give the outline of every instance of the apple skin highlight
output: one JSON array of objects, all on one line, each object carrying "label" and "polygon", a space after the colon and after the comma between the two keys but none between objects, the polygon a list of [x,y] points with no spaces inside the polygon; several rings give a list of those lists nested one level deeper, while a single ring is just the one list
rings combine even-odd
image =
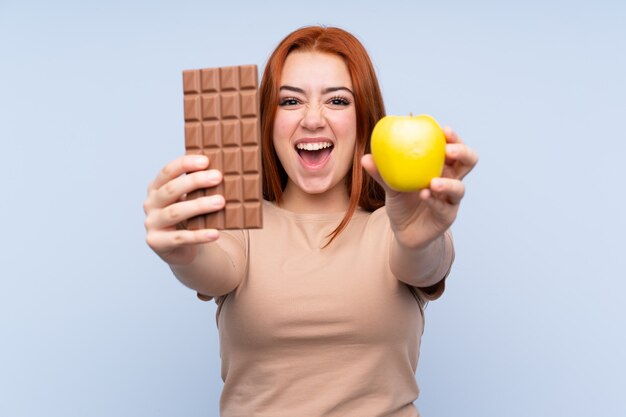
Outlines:
[{"label": "apple skin highlight", "polygon": [[444,132],[433,117],[423,114],[415,116],[386,116],[379,120],[372,131],[371,140],[371,150],[374,161],[383,179],[392,189],[402,192],[412,192],[429,187],[431,179],[441,176],[445,162],[445,155],[446,141]]}]

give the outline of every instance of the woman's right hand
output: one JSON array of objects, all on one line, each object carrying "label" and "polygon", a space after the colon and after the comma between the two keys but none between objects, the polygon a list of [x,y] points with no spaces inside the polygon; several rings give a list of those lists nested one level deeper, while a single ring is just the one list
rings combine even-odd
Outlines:
[{"label": "woman's right hand", "polygon": [[218,239],[220,233],[214,229],[205,229],[192,231],[182,229],[178,226],[194,216],[217,211],[223,208],[225,204],[224,197],[220,195],[199,198],[186,202],[186,195],[198,189],[213,187],[219,184],[222,180],[222,173],[217,170],[207,170],[209,163],[207,156],[195,155],[185,155],[171,162],[162,169],[148,188],[148,195],[144,203],[146,238],[147,243],[154,252],[170,265],[185,265],[191,263],[197,256],[200,244],[214,241]]}]

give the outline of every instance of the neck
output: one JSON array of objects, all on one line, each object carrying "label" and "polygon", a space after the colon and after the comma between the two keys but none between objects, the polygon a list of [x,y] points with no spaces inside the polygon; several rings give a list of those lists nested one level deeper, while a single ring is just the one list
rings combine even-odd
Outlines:
[{"label": "neck", "polygon": [[319,214],[344,212],[348,209],[349,203],[349,197],[345,182],[341,182],[331,189],[319,194],[310,194],[305,192],[289,180],[284,191],[280,207],[295,213],[310,214]]}]

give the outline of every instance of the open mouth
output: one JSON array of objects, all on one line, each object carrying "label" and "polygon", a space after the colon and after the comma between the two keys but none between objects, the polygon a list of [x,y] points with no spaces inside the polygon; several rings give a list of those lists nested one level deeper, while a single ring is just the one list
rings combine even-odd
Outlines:
[{"label": "open mouth", "polygon": [[304,164],[310,167],[317,167],[323,165],[329,157],[334,147],[332,143],[328,141],[322,141],[324,142],[302,143],[296,144],[296,150]]}]

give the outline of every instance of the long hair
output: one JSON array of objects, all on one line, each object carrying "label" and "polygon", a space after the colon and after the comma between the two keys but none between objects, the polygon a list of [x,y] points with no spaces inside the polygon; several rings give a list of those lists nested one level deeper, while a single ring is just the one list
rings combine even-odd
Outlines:
[{"label": "long hair", "polygon": [[280,202],[287,182],[287,175],[279,160],[273,144],[273,122],[276,114],[279,98],[280,77],[287,57],[293,50],[334,54],[342,58],[348,69],[354,90],[354,96],[356,115],[356,141],[352,167],[347,177],[347,185],[349,197],[349,206],[343,219],[334,231],[329,235],[330,239],[326,246],[346,227],[358,206],[370,212],[384,205],[384,189],[364,171],[361,164],[361,157],[370,151],[369,139],[376,122],[385,115],[384,105],[378,81],[371,61],[364,47],[356,37],[344,30],[332,27],[311,26],[298,29],[283,39],[269,58],[262,78],[260,90],[260,107],[263,178],[263,195],[266,200]]}]

